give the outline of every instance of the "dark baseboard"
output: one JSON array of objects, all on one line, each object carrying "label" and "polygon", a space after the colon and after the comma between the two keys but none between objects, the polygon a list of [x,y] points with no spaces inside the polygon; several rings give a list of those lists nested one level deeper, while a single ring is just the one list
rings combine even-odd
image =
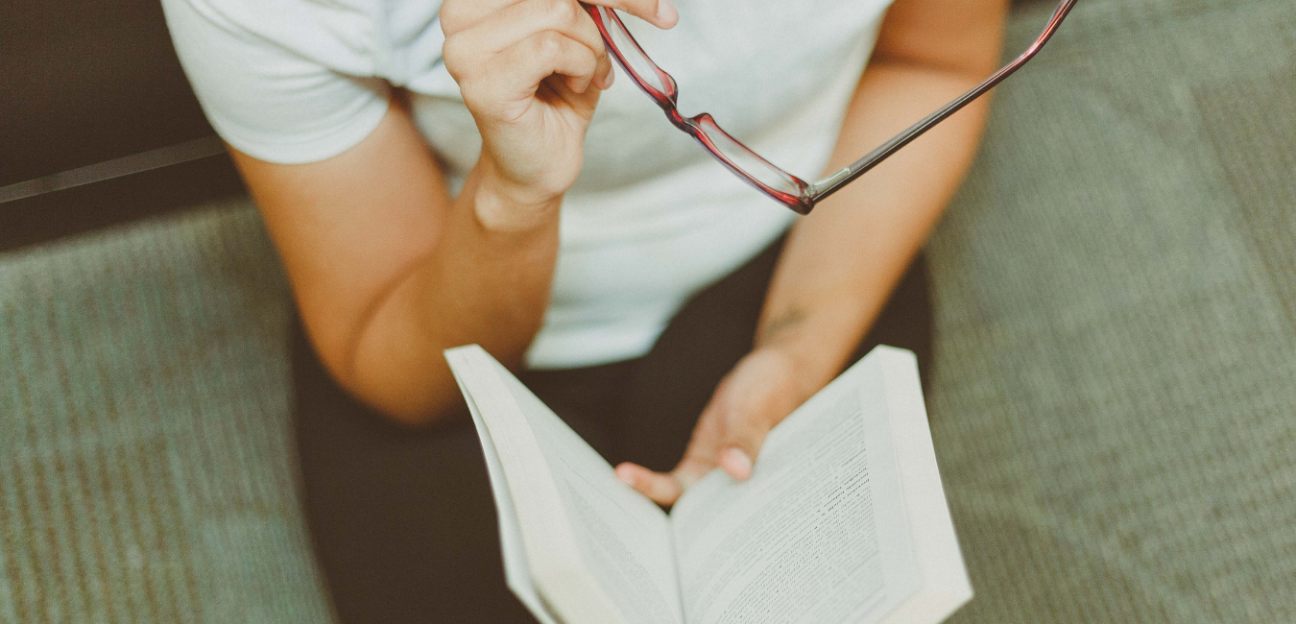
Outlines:
[{"label": "dark baseboard", "polygon": [[0,252],[10,251],[170,212],[177,212],[204,202],[247,194],[229,156],[221,154],[126,176],[47,193],[0,204]]}]

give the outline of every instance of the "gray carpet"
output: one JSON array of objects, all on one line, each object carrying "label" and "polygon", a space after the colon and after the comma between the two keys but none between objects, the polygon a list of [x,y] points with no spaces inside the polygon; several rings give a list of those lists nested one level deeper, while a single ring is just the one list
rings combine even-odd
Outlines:
[{"label": "gray carpet", "polygon": [[[975,171],[931,244],[938,317],[938,375],[932,413],[939,457],[978,596],[956,622],[1296,622],[1296,200],[1296,2],[1242,2],[1084,2],[1034,65],[999,92],[994,122]],[[1010,37],[1019,49],[1046,18],[1042,8],[1015,18]]]},{"label": "gray carpet", "polygon": [[66,622],[145,623],[326,622],[331,615],[299,508],[288,417],[287,366],[284,349],[289,304],[282,276],[256,213],[243,200],[236,205],[214,206],[169,219],[4,257],[0,265],[0,387],[0,622],[19,624]]},{"label": "gray carpet", "polygon": [[[977,596],[955,622],[1296,622],[1296,131],[1296,4],[1288,0],[1083,0],[1045,54],[997,93],[996,110],[978,166],[930,245],[938,311],[937,368],[931,409],[938,454]],[[298,506],[289,423],[285,334],[290,306],[280,270],[254,211],[244,200],[0,257],[0,622],[326,622],[331,615]],[[1014,16],[1010,48],[1019,49],[1047,17],[1037,5]]]}]

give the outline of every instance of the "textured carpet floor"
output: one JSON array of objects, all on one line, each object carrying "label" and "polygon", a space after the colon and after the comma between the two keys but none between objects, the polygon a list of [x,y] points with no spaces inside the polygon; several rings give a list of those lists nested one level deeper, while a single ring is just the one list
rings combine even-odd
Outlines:
[{"label": "textured carpet floor", "polygon": [[[956,622],[1296,622],[1296,200],[1296,2],[1084,2],[1038,60],[998,94],[994,121],[975,171],[931,244],[939,330],[933,422],[939,457],[978,596]],[[1010,37],[1020,49],[1047,17],[1043,7],[1015,18]]]},{"label": "textured carpet floor", "polygon": [[[981,161],[930,246],[938,311],[938,364],[931,408],[938,453],[977,596],[955,622],[1296,622],[1296,90],[1296,4],[1288,0],[1084,0],[1045,54],[1001,90]],[[0,623],[89,622],[326,622],[331,615],[298,507],[289,423],[285,335],[290,307],[283,280],[257,216],[244,201],[0,257]],[[1012,20],[1011,48],[1022,47],[1047,16],[1029,7]]]},{"label": "textured carpet floor", "polygon": [[244,200],[236,206],[214,206],[185,216],[8,256],[0,264],[0,486],[0,622],[18,624],[65,622],[145,623],[326,622],[331,616],[299,509],[288,409],[285,332],[289,311],[287,292],[257,215]]}]

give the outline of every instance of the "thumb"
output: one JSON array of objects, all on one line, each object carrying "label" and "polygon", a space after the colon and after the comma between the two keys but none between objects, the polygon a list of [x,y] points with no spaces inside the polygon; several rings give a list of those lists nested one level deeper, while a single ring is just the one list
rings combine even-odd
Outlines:
[{"label": "thumb", "polygon": [[730,410],[726,419],[726,424],[715,462],[730,476],[736,480],[747,480],[751,475],[755,461],[769,429],[766,419],[743,410]]}]

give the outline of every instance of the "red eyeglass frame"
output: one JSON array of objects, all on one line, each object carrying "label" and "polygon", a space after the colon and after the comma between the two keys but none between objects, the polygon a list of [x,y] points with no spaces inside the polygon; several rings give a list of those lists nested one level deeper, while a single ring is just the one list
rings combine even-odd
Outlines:
[{"label": "red eyeglass frame", "polygon": [[[993,88],[1014,73],[1039,52],[1052,36],[1075,4],[1077,0],[1060,0],[1045,29],[1023,53],[978,85],[881,145],[856,162],[814,182],[808,182],[777,167],[745,146],[722,129],[708,112],[685,118],[677,109],[678,86],[675,80],[648,57],[616,13],[611,8],[581,3],[600,31],[607,50],[630,78],[663,110],[671,123],[692,137],[727,168],[746,182],[799,214],[809,214],[817,203],[856,179],[933,127]],[[766,169],[765,174],[773,177],[763,181],[734,160],[746,159],[749,165]],[[647,70],[652,72],[656,85],[636,71],[628,55],[632,55]],[[771,185],[777,177],[785,188],[779,189]],[[724,147],[735,150],[726,155]]]}]

